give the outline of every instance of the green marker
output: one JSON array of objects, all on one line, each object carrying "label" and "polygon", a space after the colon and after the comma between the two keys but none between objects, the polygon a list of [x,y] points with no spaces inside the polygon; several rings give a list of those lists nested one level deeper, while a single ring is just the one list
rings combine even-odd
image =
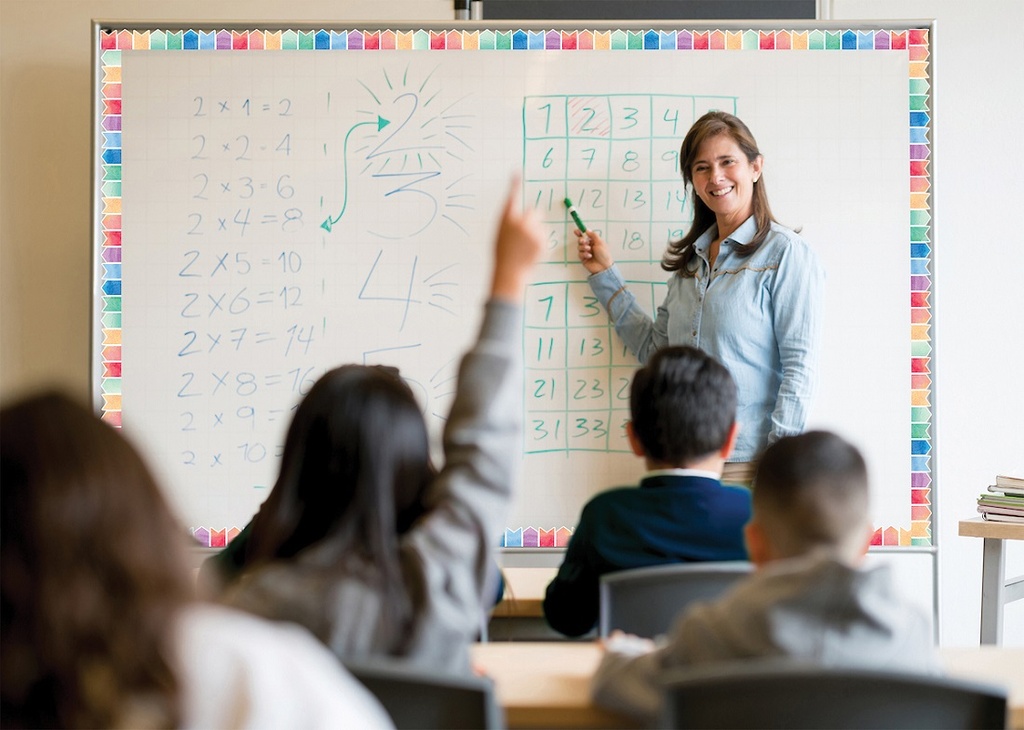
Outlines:
[{"label": "green marker", "polygon": [[570,198],[566,197],[564,200],[564,204],[573,220],[581,233],[587,233],[587,228],[576,211]]}]

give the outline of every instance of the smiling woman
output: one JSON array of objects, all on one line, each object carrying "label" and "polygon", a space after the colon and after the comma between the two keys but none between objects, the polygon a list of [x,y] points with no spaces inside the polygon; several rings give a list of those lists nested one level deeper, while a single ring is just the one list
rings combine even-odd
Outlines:
[{"label": "smiling woman", "polygon": [[809,245],[793,231],[778,224],[772,216],[762,175],[763,158],[749,129],[739,118],[721,111],[711,111],[697,120],[687,134],[680,150],[680,168],[687,187],[693,190],[694,222],[686,235],[668,246],[661,267],[672,274],[665,299],[652,320],[630,292],[604,241],[595,232],[577,230],[579,259],[591,275],[588,282],[609,313],[619,335],[641,362],[665,345],[691,345],[705,350],[728,367],[739,387],[737,418],[740,428],[736,448],[723,476],[724,482],[749,483],[754,463],[766,446],[783,436],[802,432],[814,391],[821,329],[823,270]]}]

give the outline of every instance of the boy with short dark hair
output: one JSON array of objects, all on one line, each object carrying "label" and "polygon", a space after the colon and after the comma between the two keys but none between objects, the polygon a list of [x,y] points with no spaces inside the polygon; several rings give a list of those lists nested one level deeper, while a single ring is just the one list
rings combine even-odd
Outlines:
[{"label": "boy with short dark hair", "polygon": [[928,617],[899,598],[887,565],[865,570],[859,567],[871,540],[867,470],[859,450],[838,436],[821,430],[781,439],[764,451],[753,484],[753,515],[744,533],[755,572],[715,602],[695,604],[678,619],[666,643],[655,649],[653,643],[623,634],[610,639],[592,685],[596,703],[652,721],[660,711],[659,673],[670,668],[748,658],[789,657],[828,666],[869,667],[938,672],[938,664]]},{"label": "boy with short dark hair", "polygon": [[638,487],[617,488],[597,495],[585,506],[560,570],[545,592],[544,611],[548,623],[559,632],[572,636],[583,635],[595,627],[599,611],[599,578],[606,572],[671,563],[747,559],[741,531],[750,514],[750,495],[747,489],[722,485],[720,479],[723,466],[735,443],[737,390],[732,377],[721,364],[697,348],[676,346],[658,350],[634,376],[630,398],[631,420],[627,425],[627,435],[633,452],[644,459],[648,470]]}]

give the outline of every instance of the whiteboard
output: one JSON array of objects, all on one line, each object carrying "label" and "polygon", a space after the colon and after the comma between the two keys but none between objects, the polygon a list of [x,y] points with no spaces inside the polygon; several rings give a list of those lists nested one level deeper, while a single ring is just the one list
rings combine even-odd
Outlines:
[{"label": "whiteboard", "polygon": [[489,253],[500,205],[513,173],[523,176],[523,203],[539,208],[549,247],[528,291],[523,333],[525,411],[520,477],[504,540],[506,546],[563,546],[587,498],[606,488],[635,483],[644,468],[627,448],[621,427],[628,414],[628,384],[636,365],[589,292],[561,200],[570,195],[588,226],[603,232],[632,288],[653,313],[668,276],[658,266],[667,241],[687,228],[692,209],[677,170],[678,146],[689,125],[707,109],[726,109],[748,122],[765,156],[764,178],[777,219],[801,230],[827,269],[825,328],[819,390],[809,426],[835,429],[863,448],[871,468],[877,545],[931,545],[930,208],[929,28],[846,28],[806,26],[759,28],[492,28],[483,24],[419,29],[216,28],[166,29],[103,24],[96,34],[94,384],[104,418],[122,427],[147,455],[185,521],[204,544],[222,544],[253,515],[274,483],[290,413],[320,373],[343,362],[396,364],[415,392],[435,436],[452,400],[457,360],[476,333],[490,269]]}]

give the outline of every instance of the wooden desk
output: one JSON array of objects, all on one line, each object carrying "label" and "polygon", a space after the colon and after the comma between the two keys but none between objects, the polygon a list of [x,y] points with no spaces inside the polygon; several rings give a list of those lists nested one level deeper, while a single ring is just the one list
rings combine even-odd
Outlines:
[{"label": "wooden desk", "polygon": [[522,728],[617,728],[636,727],[628,719],[594,706],[590,701],[589,682],[601,658],[601,647],[596,642],[493,642],[471,646],[473,664],[494,680],[498,699],[505,711],[509,729]]},{"label": "wooden desk", "polygon": [[1009,579],[1005,579],[1005,540],[1024,540],[1024,524],[987,521],[980,518],[959,521],[959,536],[983,537],[983,552],[980,643],[1000,645],[1002,634],[1003,604],[1024,598],[1024,575]]},{"label": "wooden desk", "polygon": [[1008,717],[1007,727],[1013,730],[1024,730],[1024,649],[984,646],[969,648],[951,648],[939,650],[940,661],[950,677],[989,683],[1006,687],[1008,691]]},{"label": "wooden desk", "polygon": [[[630,720],[593,706],[589,693],[589,680],[601,658],[601,649],[596,642],[500,642],[474,645],[470,650],[474,664],[494,680],[498,698],[505,710],[508,728],[594,728],[631,727]],[[1024,649],[985,646],[974,648],[940,649],[940,661],[951,677],[990,683],[1007,687],[1009,698],[1008,727],[1018,730],[1024,729]]]}]

